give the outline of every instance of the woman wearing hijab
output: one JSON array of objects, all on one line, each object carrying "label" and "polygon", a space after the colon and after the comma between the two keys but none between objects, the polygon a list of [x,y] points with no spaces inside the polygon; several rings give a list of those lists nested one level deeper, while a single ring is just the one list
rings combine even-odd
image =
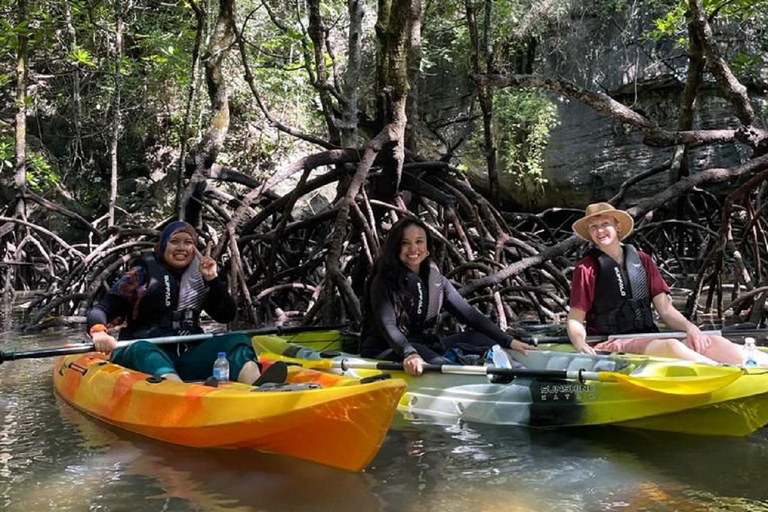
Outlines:
[{"label": "woman wearing hijab", "polygon": [[229,324],[235,317],[236,305],[225,284],[218,276],[217,264],[210,256],[210,243],[204,256],[197,248],[198,234],[187,222],[175,221],[165,228],[153,252],[144,254],[139,265],[133,267],[116,282],[102,300],[89,311],[87,318],[87,328],[97,351],[111,355],[111,361],[124,367],[172,380],[203,380],[211,376],[213,364],[219,352],[226,352],[230,367],[230,379],[256,385],[266,382],[284,382],[286,373],[285,366],[273,364],[265,375],[261,376],[255,353],[248,337],[244,335],[221,336],[199,343],[186,343],[155,345],[147,341],[139,341],[117,349],[117,341],[108,333],[108,326],[126,323],[120,332],[119,339],[141,339],[203,333],[199,323],[200,312],[204,311],[217,322]]},{"label": "woman wearing hijab", "polygon": [[[448,349],[457,348],[468,354],[484,354],[495,344],[524,353],[533,347],[514,339],[467,302],[441,273],[430,256],[433,241],[426,226],[418,219],[404,218],[394,224],[388,235],[381,255],[375,264],[373,274],[366,291],[366,322],[361,350],[361,356],[381,359],[402,360],[405,371],[411,375],[422,374],[424,363],[439,364],[451,362],[442,356]],[[443,307],[472,329],[439,339],[434,333],[439,313]]]},{"label": "woman wearing hijab", "polygon": [[[573,230],[577,235],[593,244],[587,256],[577,263],[573,271],[569,313],[567,324],[568,335],[575,348],[583,353],[594,354],[596,350],[634,353],[678,358],[706,363],[719,362],[742,365],[742,348],[721,336],[705,335],[673,306],[668,294],[669,288],[651,257],[629,244],[620,243],[632,232],[634,221],[627,212],[616,209],[608,203],[595,203],[588,206],[584,217],[573,223]],[[587,334],[605,335],[659,332],[653,320],[652,305],[668,328],[686,333],[686,343],[665,336],[610,339],[591,348],[586,341]],[[757,362],[760,367],[768,367],[768,355],[759,352]]]}]

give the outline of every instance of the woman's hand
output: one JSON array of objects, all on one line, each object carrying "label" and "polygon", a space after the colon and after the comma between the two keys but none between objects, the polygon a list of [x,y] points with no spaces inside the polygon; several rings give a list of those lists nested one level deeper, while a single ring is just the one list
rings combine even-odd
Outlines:
[{"label": "woman's hand", "polygon": [[585,342],[581,342],[583,343],[574,343],[574,346],[577,351],[584,354],[592,355],[596,355],[596,352],[594,348],[589,345]]},{"label": "woman's hand", "polygon": [[687,340],[688,346],[698,353],[702,354],[707,351],[711,343],[711,341],[708,336],[702,333],[698,327],[691,323],[686,330],[687,334]]},{"label": "woman's hand", "polygon": [[513,338],[509,345],[509,347],[511,350],[519,352],[523,354],[527,354],[528,350],[538,350],[537,347]]},{"label": "woman's hand", "polygon": [[205,281],[210,281],[218,276],[217,269],[217,264],[215,260],[210,257],[212,242],[208,242],[204,256],[195,246],[195,252],[199,259],[199,270]]},{"label": "woman's hand", "polygon": [[113,337],[105,331],[101,331],[93,333],[92,338],[95,350],[100,353],[108,355],[112,353],[117,347],[117,342],[114,337]]},{"label": "woman's hand", "polygon": [[412,354],[404,359],[403,364],[404,369],[407,374],[413,376],[420,376],[423,372],[423,366],[426,362],[417,354]]}]

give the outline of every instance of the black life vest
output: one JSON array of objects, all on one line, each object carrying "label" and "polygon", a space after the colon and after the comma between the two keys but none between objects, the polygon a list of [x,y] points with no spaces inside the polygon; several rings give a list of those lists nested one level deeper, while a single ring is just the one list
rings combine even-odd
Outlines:
[{"label": "black life vest", "polygon": [[400,328],[409,338],[431,330],[436,326],[439,313],[442,307],[444,292],[443,278],[434,262],[430,262],[428,266],[417,275],[411,272],[406,273],[405,293],[406,301],[404,314],[399,318]]},{"label": "black life vest", "polygon": [[[137,339],[200,333],[204,332],[199,324],[200,306],[178,310],[178,306],[181,293],[180,279],[157,261],[152,253],[144,253],[141,257],[140,264],[144,267],[146,274],[145,291],[141,296],[134,310],[133,314],[128,317],[126,326],[120,331],[120,339]],[[196,302],[201,305],[205,296],[201,296]],[[191,293],[206,294],[207,290]]]},{"label": "black life vest", "polygon": [[597,249],[590,251],[589,255],[597,261],[598,266],[593,306],[587,315],[586,321],[589,331],[599,334],[622,334],[648,332],[654,332],[658,330],[653,321],[648,275],[636,250],[631,244],[625,244],[624,249],[624,267],[620,266],[608,255]]}]

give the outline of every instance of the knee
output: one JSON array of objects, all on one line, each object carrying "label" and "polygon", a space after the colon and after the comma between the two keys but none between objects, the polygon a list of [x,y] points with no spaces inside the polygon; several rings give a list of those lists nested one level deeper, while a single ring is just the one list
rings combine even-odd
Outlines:
[{"label": "knee", "polygon": [[664,348],[665,352],[676,357],[681,356],[687,352],[688,348],[684,343],[679,340],[672,338],[664,339],[658,340]]},{"label": "knee", "polygon": [[736,346],[729,340],[721,336],[712,336],[712,335],[708,337],[710,342],[707,348],[702,352],[705,354],[712,352],[721,353],[723,349],[728,349]]},{"label": "knee", "polygon": [[258,361],[256,352],[252,345],[244,343],[237,343],[228,346],[228,347],[222,351],[226,351],[229,358],[236,360],[249,361]]},{"label": "knee", "polygon": [[132,343],[126,347],[123,353],[126,356],[130,357],[136,354],[145,354],[156,350],[160,350],[157,346],[146,340],[143,340]]},{"label": "knee", "polygon": [[252,346],[251,339],[247,336],[243,334],[229,334],[217,343],[218,347],[223,351],[229,352],[229,351],[241,346],[251,348],[252,351]]}]

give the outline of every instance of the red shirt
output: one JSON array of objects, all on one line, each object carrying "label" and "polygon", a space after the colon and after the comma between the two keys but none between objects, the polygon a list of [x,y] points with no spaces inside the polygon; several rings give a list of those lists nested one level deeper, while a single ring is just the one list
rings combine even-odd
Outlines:
[{"label": "red shirt", "polygon": [[[578,262],[573,270],[571,295],[569,304],[573,308],[577,308],[587,313],[591,310],[594,298],[597,274],[599,266],[596,260],[592,257],[588,256]],[[657,266],[650,256],[641,251],[637,252],[645,269],[649,282],[649,288],[651,299],[661,293],[669,293],[669,287],[661,275]]]}]

